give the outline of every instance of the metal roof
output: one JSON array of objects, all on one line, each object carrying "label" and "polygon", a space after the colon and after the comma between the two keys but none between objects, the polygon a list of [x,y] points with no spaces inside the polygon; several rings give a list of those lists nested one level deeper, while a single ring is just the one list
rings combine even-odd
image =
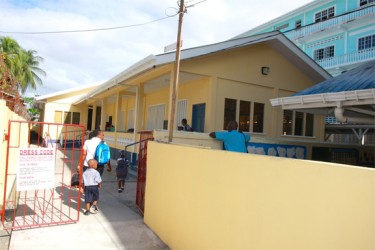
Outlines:
[{"label": "metal roof", "polygon": [[329,79],[297,93],[291,96],[311,95],[314,94],[331,93],[360,90],[371,89],[375,88],[375,59],[359,66],[336,77]]},{"label": "metal roof", "polygon": [[[267,44],[276,50],[302,71],[314,81],[317,82],[331,78],[331,75],[320,66],[280,32],[278,31],[271,32],[247,37],[234,39],[212,44],[182,50],[180,60],[182,61],[233,49],[263,43]],[[175,59],[175,52],[170,52],[158,55],[150,55],[110,79],[102,84],[104,86],[99,86],[73,104],[78,104],[86,100],[106,91],[108,89],[120,85],[121,82],[126,81],[137,75],[138,75],[153,69],[158,66],[167,64],[174,63]]]}]

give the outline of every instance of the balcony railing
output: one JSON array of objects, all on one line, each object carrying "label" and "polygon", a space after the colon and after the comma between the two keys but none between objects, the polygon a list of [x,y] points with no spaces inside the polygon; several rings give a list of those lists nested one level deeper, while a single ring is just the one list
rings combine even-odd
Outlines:
[{"label": "balcony railing", "polygon": [[284,32],[285,35],[292,41],[310,34],[330,28],[357,19],[357,18],[365,16],[375,12],[375,5],[374,5],[364,8],[345,14],[320,22],[312,24],[296,29]]},{"label": "balcony railing", "polygon": [[354,53],[342,55],[343,56],[337,56],[330,58],[325,59],[316,61],[319,65],[326,69],[342,66],[350,64],[363,62],[375,59],[375,48],[370,48],[372,49],[362,50]]}]

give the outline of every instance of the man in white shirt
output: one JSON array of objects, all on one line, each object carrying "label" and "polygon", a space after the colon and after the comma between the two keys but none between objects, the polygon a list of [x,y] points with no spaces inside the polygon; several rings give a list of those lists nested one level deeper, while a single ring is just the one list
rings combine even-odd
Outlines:
[{"label": "man in white shirt", "polygon": [[[84,145],[83,146],[83,151],[82,158],[80,162],[82,162],[82,159],[84,159],[83,164],[83,171],[85,171],[88,167],[88,161],[95,158],[95,155],[96,149],[98,145],[104,138],[104,132],[100,130],[94,130],[92,136],[94,136],[90,139],[85,141]],[[105,166],[98,166],[98,170],[100,174],[101,175],[102,175],[104,167]],[[110,160],[108,163],[108,171],[111,171]]]}]

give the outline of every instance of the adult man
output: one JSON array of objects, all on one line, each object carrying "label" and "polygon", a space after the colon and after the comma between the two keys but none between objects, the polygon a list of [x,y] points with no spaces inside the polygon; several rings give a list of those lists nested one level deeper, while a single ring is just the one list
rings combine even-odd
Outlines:
[{"label": "adult man", "polygon": [[[103,141],[104,137],[104,135],[103,131],[99,130],[94,130],[92,133],[92,138],[88,140],[86,140],[83,147],[83,151],[82,158],[85,157],[84,158],[83,167],[83,171],[85,171],[88,167],[88,161],[95,158],[95,155],[96,149],[99,143]],[[100,175],[102,175],[104,170],[104,165],[100,165],[97,169],[99,171]],[[110,161],[108,161],[108,171],[112,170],[111,169]],[[83,162],[81,158],[80,162]]]},{"label": "adult man", "polygon": [[235,121],[229,121],[227,127],[228,131],[214,132],[210,132],[209,136],[218,140],[223,141],[224,147],[226,151],[241,152],[246,153],[247,151],[247,143],[250,139],[250,135],[249,134],[245,134],[237,131],[238,125],[239,124]]}]

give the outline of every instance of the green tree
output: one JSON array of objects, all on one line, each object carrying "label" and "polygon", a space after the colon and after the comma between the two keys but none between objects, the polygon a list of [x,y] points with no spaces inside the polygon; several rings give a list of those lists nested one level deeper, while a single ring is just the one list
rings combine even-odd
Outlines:
[{"label": "green tree", "polygon": [[39,66],[40,62],[42,62],[43,58],[37,55],[37,52],[33,50],[25,50],[19,46],[19,45],[16,41],[9,37],[0,37],[0,51],[2,55],[4,61],[6,65],[15,79],[17,84],[17,88],[23,95],[28,88],[36,89],[37,85],[43,85],[42,78],[41,80],[40,76],[45,76],[46,74]]}]

